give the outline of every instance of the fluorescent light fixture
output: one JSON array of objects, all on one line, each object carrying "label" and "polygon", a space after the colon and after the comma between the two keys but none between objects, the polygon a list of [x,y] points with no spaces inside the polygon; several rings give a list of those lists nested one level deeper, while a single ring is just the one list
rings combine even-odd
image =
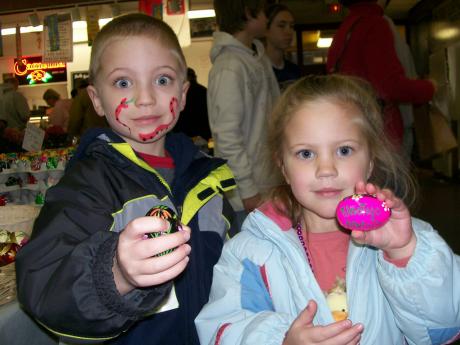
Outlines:
[{"label": "fluorescent light fixture", "polygon": [[443,28],[436,31],[434,35],[437,39],[442,40],[449,40],[454,38],[458,36],[460,33],[459,29],[455,27],[452,27],[448,28]]},{"label": "fluorescent light fixture", "polygon": [[193,19],[206,18],[215,17],[215,12],[213,9],[210,9],[206,10],[194,10],[188,11],[188,17],[189,19]]},{"label": "fluorescent light fixture", "polygon": [[[34,26],[29,26],[21,27],[19,32],[24,33],[39,32],[43,31],[43,25],[32,27]],[[11,35],[15,35],[16,31],[16,29],[14,28],[5,28],[7,29],[2,29],[1,32],[2,36]]]},{"label": "fluorescent light fixture", "polygon": [[320,37],[317,42],[317,47],[320,48],[329,48],[332,42],[333,38],[322,38]]},{"label": "fluorescent light fixture", "polygon": [[[86,29],[87,25],[86,21],[75,21],[72,23],[73,33],[73,39],[74,43],[79,42],[88,42]],[[42,32],[43,30],[43,24],[35,27],[31,26],[21,27],[20,30],[21,33]],[[13,28],[6,28],[1,30],[2,36],[15,35],[17,29]],[[111,18],[103,18],[98,20],[99,26],[102,27],[113,19]]]}]

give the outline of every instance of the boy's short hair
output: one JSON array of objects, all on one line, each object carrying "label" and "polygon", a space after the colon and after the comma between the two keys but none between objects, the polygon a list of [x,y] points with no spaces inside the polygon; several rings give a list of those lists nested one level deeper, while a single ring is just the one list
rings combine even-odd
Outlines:
[{"label": "boy's short hair", "polygon": [[[96,36],[92,46],[90,65],[90,83],[94,84],[101,69],[101,56],[106,46],[114,40],[119,38],[123,38],[135,36],[148,37],[156,40],[163,45],[171,50],[177,59],[181,70],[181,75],[185,80],[186,74],[186,61],[176,35],[169,25],[160,20],[142,13],[134,13],[130,14],[124,15],[115,18],[104,26]],[[133,52],[133,59],[135,59],[135,52]]]},{"label": "boy's short hair", "polygon": [[233,34],[243,30],[248,20],[247,13],[254,18],[262,11],[263,11],[266,3],[265,0],[214,0],[213,2],[216,16],[216,20],[219,30],[233,35]]}]

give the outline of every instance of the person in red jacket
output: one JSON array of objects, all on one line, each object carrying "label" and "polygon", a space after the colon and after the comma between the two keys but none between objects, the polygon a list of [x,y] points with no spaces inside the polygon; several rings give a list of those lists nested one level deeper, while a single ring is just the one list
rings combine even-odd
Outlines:
[{"label": "person in red jacket", "polygon": [[403,123],[401,114],[398,108],[398,103],[403,102],[417,104],[425,103],[431,100],[436,90],[435,84],[429,80],[420,80],[407,78],[395,50],[393,34],[389,25],[384,16],[384,8],[389,0],[340,0],[342,4],[349,9],[349,13],[340,26],[334,37],[333,41],[328,53],[327,68],[328,73],[339,73],[361,77],[372,84],[382,105],[386,132],[395,145],[401,147],[403,136]]}]

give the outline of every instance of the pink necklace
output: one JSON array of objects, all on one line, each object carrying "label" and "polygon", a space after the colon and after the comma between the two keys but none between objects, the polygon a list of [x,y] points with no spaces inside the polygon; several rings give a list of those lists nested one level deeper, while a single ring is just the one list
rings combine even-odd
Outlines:
[{"label": "pink necklace", "polygon": [[302,227],[300,222],[298,222],[296,226],[296,229],[297,235],[302,246],[306,254],[309,265],[314,275],[314,272],[311,257],[308,250],[307,246],[302,233]]}]

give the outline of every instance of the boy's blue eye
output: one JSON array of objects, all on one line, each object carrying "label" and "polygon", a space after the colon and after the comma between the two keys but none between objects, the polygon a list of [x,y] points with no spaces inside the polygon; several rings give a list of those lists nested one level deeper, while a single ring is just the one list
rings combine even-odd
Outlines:
[{"label": "boy's blue eye", "polygon": [[314,154],[312,151],[308,150],[301,150],[296,153],[296,156],[301,159],[306,160],[313,158]]},{"label": "boy's blue eye", "polygon": [[353,150],[354,149],[349,146],[343,146],[338,148],[338,152],[337,152],[339,156],[348,156],[352,154]]},{"label": "boy's blue eye", "polygon": [[165,86],[169,85],[172,81],[173,79],[171,77],[164,75],[161,76],[155,80],[155,84],[161,86]]},{"label": "boy's blue eye", "polygon": [[129,80],[125,79],[119,79],[114,82],[114,85],[119,88],[127,88],[131,86],[132,84]]}]

